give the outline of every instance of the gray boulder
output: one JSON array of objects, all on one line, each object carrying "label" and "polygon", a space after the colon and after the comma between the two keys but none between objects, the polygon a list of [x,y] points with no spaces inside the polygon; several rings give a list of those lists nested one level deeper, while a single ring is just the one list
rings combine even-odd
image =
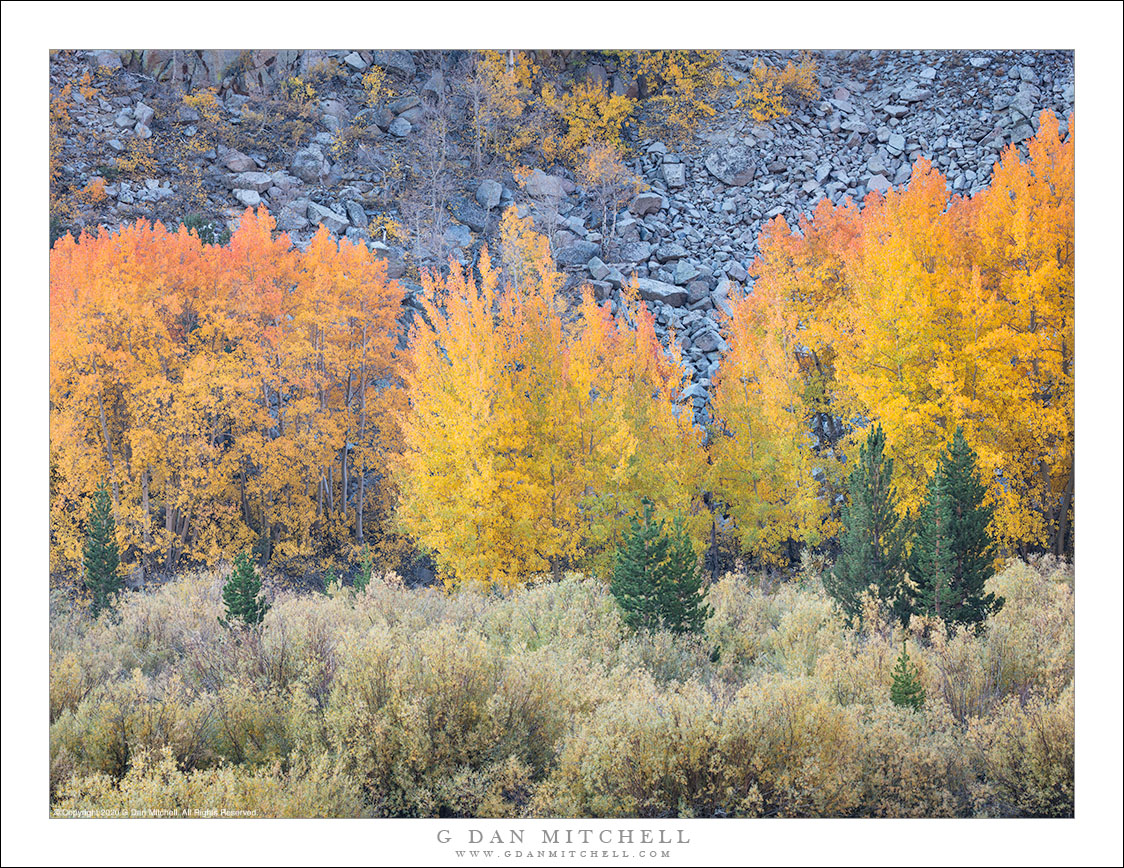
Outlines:
[{"label": "gray boulder", "polygon": [[314,144],[295,152],[289,167],[290,173],[308,183],[319,183],[322,177],[328,176],[329,164],[319,145]]},{"label": "gray boulder", "polygon": [[560,200],[566,195],[561,178],[547,174],[539,169],[535,169],[528,178],[525,185],[526,192],[533,198],[544,199],[553,199]]},{"label": "gray boulder", "polygon": [[629,208],[632,213],[638,217],[656,213],[662,208],[663,202],[663,197],[656,193],[647,192],[638,194],[631,202]]},{"label": "gray boulder", "polygon": [[494,180],[488,179],[481,182],[476,192],[475,197],[478,204],[486,210],[490,210],[499,206],[502,198],[503,187],[500,183]]},{"label": "gray boulder", "polygon": [[559,249],[555,255],[556,264],[563,267],[585,266],[599,253],[599,245],[592,242],[579,240]]},{"label": "gray boulder", "polygon": [[757,168],[757,161],[752,152],[746,146],[722,146],[711,152],[706,158],[704,165],[709,172],[724,183],[731,186],[743,186],[752,181],[755,176]]},{"label": "gray boulder", "polygon": [[307,216],[312,223],[326,226],[332,232],[337,234],[343,232],[350,224],[349,219],[344,215],[315,203],[310,203],[308,207]]},{"label": "gray boulder", "polygon": [[637,282],[641,297],[647,301],[660,302],[675,307],[681,307],[687,300],[687,292],[685,288],[648,278],[639,278]]},{"label": "gray boulder", "polygon": [[478,232],[483,231],[487,224],[488,216],[486,211],[472,201],[466,198],[457,198],[449,201],[448,208],[451,215],[459,222]]},{"label": "gray boulder", "polygon": [[373,54],[373,62],[387,71],[399,77],[406,78],[412,78],[416,73],[416,64],[410,52],[403,50],[375,50]]}]

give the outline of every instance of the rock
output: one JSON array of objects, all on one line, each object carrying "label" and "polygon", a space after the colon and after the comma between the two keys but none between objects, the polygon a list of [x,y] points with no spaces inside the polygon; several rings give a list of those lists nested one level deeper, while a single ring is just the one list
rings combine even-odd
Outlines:
[{"label": "rock", "polygon": [[555,257],[556,263],[562,267],[586,266],[598,253],[600,249],[598,244],[585,241],[576,241],[556,251]]},{"label": "rock", "polygon": [[686,258],[689,253],[683,245],[676,243],[667,243],[659,246],[655,252],[655,256],[660,263],[666,263],[670,261]]},{"label": "rock", "polygon": [[879,174],[873,176],[867,181],[866,185],[868,192],[877,192],[883,195],[892,188],[890,182],[886,179],[884,175]]},{"label": "rock", "polygon": [[258,207],[262,202],[261,197],[258,191],[250,189],[235,189],[233,193],[236,199],[243,205],[247,207],[254,208]]},{"label": "rock", "polygon": [[688,299],[687,297],[688,304],[692,304],[709,298],[709,285],[708,281],[702,280],[693,280],[687,284]]},{"label": "rock", "polygon": [[356,71],[363,71],[367,69],[368,64],[358,52],[350,52],[344,59],[344,63]]},{"label": "rock", "polygon": [[137,122],[150,127],[155,114],[155,110],[143,103],[139,103],[133,107],[133,114]]},{"label": "rock", "polygon": [[421,128],[425,117],[425,110],[421,105],[407,109],[397,116],[410,122],[412,128]]},{"label": "rock", "polygon": [[303,230],[310,225],[306,216],[310,203],[308,199],[297,199],[287,204],[281,211],[277,219],[277,228],[282,231],[290,232]]},{"label": "rock", "polygon": [[144,124],[138,123],[134,129],[134,133],[138,139],[146,139],[152,137],[152,132],[150,128]]},{"label": "rock", "polygon": [[476,200],[479,205],[486,210],[490,210],[499,206],[502,198],[503,187],[498,181],[487,179],[480,183],[475,195]]},{"label": "rock", "polygon": [[421,92],[423,99],[427,98],[436,101],[441,97],[444,91],[445,83],[442,71],[438,70],[433,73],[422,87]]},{"label": "rock", "polygon": [[307,216],[312,223],[326,226],[332,232],[337,234],[342,232],[351,224],[347,217],[328,208],[315,203],[310,203],[308,207]]},{"label": "rock", "polygon": [[756,160],[753,154],[746,146],[724,146],[716,149],[707,156],[704,165],[709,172],[724,183],[731,186],[743,186],[752,181],[756,173]]},{"label": "rock", "polygon": [[122,68],[122,60],[120,55],[117,51],[107,50],[99,50],[89,52],[87,57],[95,72],[102,68],[112,71]]},{"label": "rock", "polygon": [[365,231],[369,221],[363,208],[360,204],[351,200],[347,200],[344,205],[350,223],[355,227]]},{"label": "rock", "polygon": [[232,188],[239,190],[252,190],[258,193],[266,192],[274,183],[273,175],[258,171],[242,172],[231,177],[230,181]]},{"label": "rock", "polygon": [[686,302],[687,292],[685,288],[676,286],[660,281],[648,278],[639,278],[637,282],[641,296],[644,300],[660,302],[675,307],[680,307]]},{"label": "rock", "polygon": [[314,144],[295,153],[289,167],[289,171],[295,176],[308,183],[318,183],[329,173],[329,164],[319,146]]},{"label": "rock", "polygon": [[595,256],[588,261],[587,266],[592,278],[596,281],[604,281],[609,275],[611,270],[601,259]]},{"label": "rock", "polygon": [[249,156],[237,150],[232,149],[224,152],[220,155],[219,163],[228,169],[233,172],[239,173],[255,171],[258,168],[256,162]]},{"label": "rock", "polygon": [[888,149],[893,153],[900,155],[906,148],[906,138],[900,134],[895,133],[890,135],[887,144]]},{"label": "rock", "polygon": [[382,259],[386,262],[387,278],[394,280],[401,278],[406,273],[405,258],[405,251],[397,247],[391,247],[379,242],[371,242],[370,247],[376,258]]},{"label": "rock", "polygon": [[412,124],[405,117],[399,116],[394,119],[389,125],[388,132],[397,137],[404,137],[410,133],[412,129]]},{"label": "rock", "polygon": [[616,257],[619,261],[627,263],[639,263],[647,260],[651,254],[652,250],[652,245],[647,242],[641,241],[631,241],[621,245],[616,253]]},{"label": "rock", "polygon": [[448,204],[449,213],[459,222],[478,232],[484,231],[488,220],[488,213],[477,205],[475,201],[463,197],[459,197],[451,200]]},{"label": "rock", "polygon": [[117,127],[130,128],[134,126],[136,122],[131,108],[122,108],[117,114],[114,121]]},{"label": "rock", "polygon": [[611,296],[612,285],[606,281],[591,280],[588,285],[593,289],[595,301],[606,301]]},{"label": "rock", "polygon": [[547,174],[540,169],[535,169],[526,181],[525,188],[527,194],[534,198],[541,199],[551,199],[560,200],[566,195],[561,178]]},{"label": "rock", "polygon": [[684,286],[700,275],[700,269],[689,261],[681,258],[676,264],[674,271],[674,283],[678,286]]},{"label": "rock", "polygon": [[700,383],[692,383],[688,387],[684,389],[680,396],[680,401],[685,402],[697,399],[706,402],[708,395],[707,389]]},{"label": "rock", "polygon": [[468,227],[460,224],[455,224],[446,229],[443,236],[446,242],[455,247],[466,248],[470,246],[472,242],[472,234]]},{"label": "rock", "polygon": [[681,163],[667,163],[665,162],[662,167],[662,173],[666,184],[669,189],[676,189],[684,187],[686,183],[686,171],[685,166]]},{"label": "rock", "polygon": [[412,78],[416,73],[416,65],[410,52],[403,50],[375,50],[372,58],[374,63],[392,74],[402,78]]},{"label": "rock", "polygon": [[632,201],[629,206],[629,210],[638,217],[656,213],[661,210],[663,203],[663,197],[657,193],[645,192],[637,195]]},{"label": "rock", "polygon": [[902,89],[899,94],[899,98],[903,101],[909,103],[919,102],[928,99],[933,94],[929,90],[922,88],[910,86]]},{"label": "rock", "polygon": [[714,352],[724,348],[725,344],[718,332],[708,329],[692,338],[693,347],[705,353]]},{"label": "rock", "polygon": [[901,118],[905,116],[909,113],[909,109],[907,106],[899,105],[889,105],[884,108],[884,112],[892,118]]}]

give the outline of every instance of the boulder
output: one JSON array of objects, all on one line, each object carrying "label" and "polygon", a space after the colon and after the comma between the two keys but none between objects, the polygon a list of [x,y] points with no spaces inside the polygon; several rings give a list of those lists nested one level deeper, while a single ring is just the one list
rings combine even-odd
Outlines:
[{"label": "boulder", "polygon": [[273,177],[268,173],[257,171],[250,171],[236,174],[231,176],[230,183],[233,189],[240,190],[252,190],[258,193],[266,192],[274,183]]},{"label": "boulder", "polygon": [[557,250],[555,257],[556,262],[559,266],[566,267],[586,266],[599,253],[599,244],[579,240]]},{"label": "boulder", "polygon": [[349,219],[344,215],[315,203],[310,203],[308,207],[307,216],[312,223],[326,226],[332,232],[337,234],[343,232],[350,224]]},{"label": "boulder", "polygon": [[410,52],[403,50],[375,50],[373,54],[373,62],[390,73],[401,78],[412,78],[416,73],[416,64]]},{"label": "boulder", "polygon": [[731,186],[743,186],[752,181],[756,173],[757,161],[753,153],[746,146],[722,146],[711,152],[706,158],[704,165],[709,172],[724,183]]},{"label": "boulder", "polygon": [[539,169],[535,169],[526,181],[525,187],[527,194],[534,198],[560,200],[566,196],[561,178],[547,174]]},{"label": "boulder", "polygon": [[288,170],[295,176],[308,183],[319,183],[321,179],[329,173],[329,164],[319,145],[314,144],[296,152],[293,157]]},{"label": "boulder", "polygon": [[663,197],[657,193],[645,192],[636,196],[630,204],[629,209],[632,213],[638,217],[656,213],[661,210],[663,203]]},{"label": "boulder", "polygon": [[238,150],[230,149],[220,154],[219,163],[231,171],[238,173],[256,171],[258,167],[256,163],[252,158]]},{"label": "boulder", "polygon": [[463,197],[450,200],[448,207],[449,213],[459,222],[478,232],[483,231],[487,225],[488,217],[487,212],[473,201]]},{"label": "boulder", "polygon": [[498,181],[487,179],[480,183],[475,195],[476,200],[479,205],[486,210],[490,210],[498,207],[502,199],[503,187]]},{"label": "boulder", "polygon": [[641,297],[647,301],[656,301],[675,307],[681,307],[687,300],[687,292],[685,288],[648,278],[639,278],[637,282]]},{"label": "boulder", "polygon": [[258,207],[262,202],[260,194],[258,191],[250,189],[235,189],[233,193],[236,199],[243,205],[247,207],[254,208]]}]

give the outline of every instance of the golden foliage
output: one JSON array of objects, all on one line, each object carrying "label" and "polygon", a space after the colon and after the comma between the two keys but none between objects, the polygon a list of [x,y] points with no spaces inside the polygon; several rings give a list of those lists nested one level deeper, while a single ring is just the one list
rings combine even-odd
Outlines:
[{"label": "golden foliage", "polygon": [[548,135],[542,143],[542,153],[547,160],[560,160],[573,166],[579,165],[586,147],[594,143],[608,146],[618,152],[624,148],[623,133],[633,114],[635,101],[623,95],[611,94],[601,85],[590,81],[578,81],[566,92],[558,93],[552,85],[544,85],[541,94],[541,101],[546,110],[556,117],[561,129],[561,133]]},{"label": "golden foliage", "polygon": [[722,65],[721,51],[656,50],[652,51],[613,51],[625,72],[634,77],[643,77],[652,94],[645,101],[640,135],[649,138],[663,137],[675,142],[689,141],[700,121],[716,116],[720,92],[732,82]]},{"label": "golden foliage", "polygon": [[[845,438],[818,443],[814,452],[800,442],[818,413],[882,423],[903,508],[916,511],[941,448],[959,424],[977,456],[995,513],[994,531],[1010,550],[1045,549],[1063,553],[1072,547],[1074,346],[1073,123],[1064,139],[1053,115],[1044,113],[1026,161],[1011,147],[995,169],[991,185],[971,199],[950,196],[944,178],[925,160],[917,160],[909,187],[869,197],[861,211],[848,202],[835,206],[823,199],[811,220],[801,220],[798,236],[779,217],[762,234],[753,296],[735,303],[730,353],[715,392],[717,414],[736,435],[717,444],[717,489],[734,485],[728,497],[747,545],[758,546],[753,522],[777,537],[815,540],[822,507],[808,498],[838,489],[839,454],[854,455],[864,431],[853,425]],[[741,492],[756,490],[736,479],[770,486],[758,506]],[[756,423],[760,438],[737,437],[736,430]],[[808,476],[818,466],[818,482]]]},{"label": "golden foliage", "polygon": [[112,484],[119,541],[127,561],[173,564],[182,556],[209,564],[258,542],[260,554],[290,557],[335,549],[350,537],[365,538],[364,519],[386,512],[385,466],[396,437],[385,421],[396,400],[393,353],[400,289],[385,277],[385,265],[362,246],[333,242],[324,229],[303,253],[292,248],[286,236],[273,237],[273,223],[264,210],[246,213],[227,247],[202,245],[196,235],[143,224],[57,243],[51,255],[51,453],[57,471],[52,489],[52,556],[57,568],[72,568],[80,556],[82,505],[103,476]]},{"label": "golden foliage", "polygon": [[761,123],[788,115],[796,101],[811,101],[819,98],[820,92],[817,63],[809,54],[803,54],[798,64],[788,61],[782,70],[768,66],[759,59],[755,59],[747,80],[741,85],[737,103],[738,108],[745,109],[752,120]]},{"label": "golden foliage", "polygon": [[501,221],[502,275],[486,252],[479,261],[479,283],[456,267],[445,281],[425,277],[427,322],[411,332],[411,364],[406,375],[410,407],[401,422],[405,448],[398,474],[401,496],[399,516],[406,530],[437,558],[448,581],[510,586],[549,569],[557,577],[568,567],[603,559],[645,493],[654,500],[661,515],[683,512],[696,539],[701,539],[702,514],[695,467],[702,467],[698,433],[676,403],[682,386],[682,364],[663,357],[650,312],[635,298],[629,305],[629,322],[613,317],[586,293],[577,325],[566,328],[557,295],[563,278],[551,261],[548,240],[509,210]]}]

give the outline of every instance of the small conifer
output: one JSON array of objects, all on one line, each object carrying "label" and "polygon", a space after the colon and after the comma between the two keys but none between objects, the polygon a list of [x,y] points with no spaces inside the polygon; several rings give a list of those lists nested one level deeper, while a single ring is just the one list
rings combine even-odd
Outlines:
[{"label": "small conifer", "polygon": [[104,479],[94,494],[84,551],[85,584],[92,594],[91,612],[96,617],[101,611],[111,608],[123,585],[119,570],[120,562],[111,499]]},{"label": "small conifer", "polygon": [[253,563],[247,554],[240,552],[235,558],[231,574],[223,590],[223,599],[226,610],[226,617],[219,620],[226,626],[232,626],[236,621],[251,627],[260,625],[270,606],[263,599],[259,599],[261,583]]},{"label": "small conifer", "polygon": [[903,650],[897,661],[893,674],[891,689],[891,699],[894,705],[918,710],[923,707],[925,700],[925,693],[920,680],[920,674],[912,663],[907,653],[903,638]]},{"label": "small conifer", "polygon": [[664,521],[654,522],[652,503],[645,498],[640,517],[633,516],[630,521],[631,527],[623,546],[618,552],[610,589],[624,613],[626,623],[635,629],[667,629],[677,633],[701,631],[710,612],[701,592],[702,581],[695,553],[681,521],[676,521],[670,535],[664,534]]}]

